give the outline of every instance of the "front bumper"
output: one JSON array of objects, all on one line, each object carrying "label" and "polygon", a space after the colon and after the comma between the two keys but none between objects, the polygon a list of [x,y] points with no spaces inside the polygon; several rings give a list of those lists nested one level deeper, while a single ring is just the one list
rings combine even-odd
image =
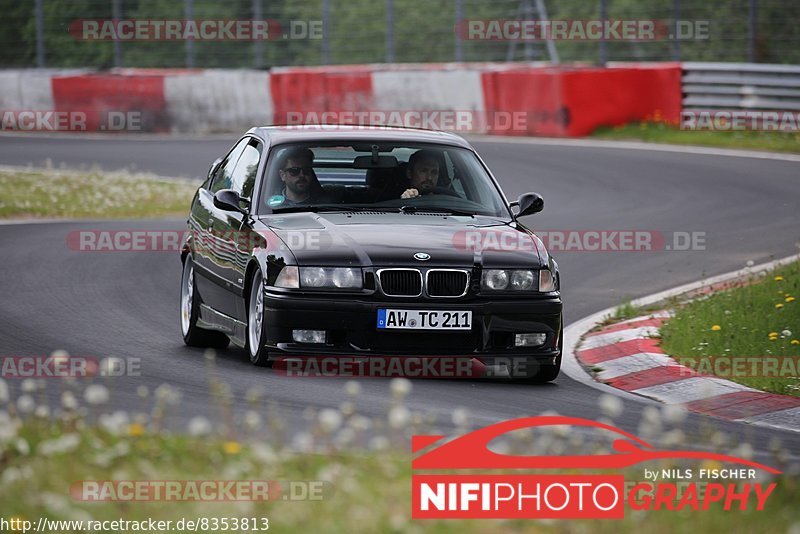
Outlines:
[{"label": "front bumper", "polygon": [[[488,364],[497,359],[520,357],[536,360],[540,364],[554,364],[560,353],[560,336],[562,329],[562,303],[559,295],[531,299],[483,300],[472,300],[468,302],[448,302],[428,300],[368,300],[355,295],[319,296],[277,294],[266,290],[265,299],[266,345],[271,358],[331,356],[443,356],[475,358]],[[377,325],[377,313],[379,308],[453,310],[471,310],[473,314],[471,331],[442,331],[378,330]],[[327,344],[306,344],[292,342],[292,329],[324,330],[328,332]],[[547,334],[545,343],[538,347],[514,347],[514,333],[542,332]]]}]

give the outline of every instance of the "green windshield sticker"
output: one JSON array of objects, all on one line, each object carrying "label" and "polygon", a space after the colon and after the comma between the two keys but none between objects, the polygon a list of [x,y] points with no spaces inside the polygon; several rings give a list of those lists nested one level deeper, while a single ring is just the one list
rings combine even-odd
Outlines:
[{"label": "green windshield sticker", "polygon": [[275,195],[271,197],[270,197],[267,202],[269,206],[276,206],[281,204],[285,201],[285,197],[282,195]]}]

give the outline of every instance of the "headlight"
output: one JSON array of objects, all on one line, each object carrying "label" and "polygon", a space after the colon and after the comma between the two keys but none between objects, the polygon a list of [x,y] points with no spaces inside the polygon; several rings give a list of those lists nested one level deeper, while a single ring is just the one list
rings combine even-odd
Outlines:
[{"label": "headlight", "polygon": [[550,271],[546,269],[542,269],[537,272],[533,270],[517,269],[488,269],[483,271],[481,283],[481,289],[491,291],[533,291],[550,292],[556,290],[555,283],[555,279]]},{"label": "headlight", "polygon": [[362,280],[361,269],[357,268],[335,268],[313,267],[301,267],[299,275],[300,277],[300,286],[306,288],[325,288],[348,289],[358,289],[362,288]]},{"label": "headlight", "polygon": [[336,288],[361,288],[361,274],[360,269],[342,268],[335,268],[331,276],[331,280]]},{"label": "headlight", "polygon": [[514,270],[511,276],[511,289],[518,290],[529,290],[533,288],[535,278],[533,272],[528,270]]},{"label": "headlight", "polygon": [[495,290],[503,290],[507,288],[509,279],[509,275],[507,270],[494,269],[491,269],[483,271],[482,282],[482,289]]},{"label": "headlight", "polygon": [[547,269],[541,269],[539,272],[539,292],[551,292],[556,290],[556,280],[551,271]]},{"label": "headlight", "polygon": [[305,267],[300,269],[300,275],[301,285],[304,287],[320,288],[326,286],[327,276],[325,269],[318,267]]}]

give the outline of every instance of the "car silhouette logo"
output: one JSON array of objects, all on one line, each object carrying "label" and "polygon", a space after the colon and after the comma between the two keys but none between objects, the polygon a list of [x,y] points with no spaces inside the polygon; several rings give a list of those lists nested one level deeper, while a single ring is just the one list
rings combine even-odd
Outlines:
[{"label": "car silhouette logo", "polygon": [[421,261],[426,261],[430,259],[432,257],[428,254],[423,252],[419,252],[414,254],[414,258]]},{"label": "car silhouette logo", "polygon": [[[412,460],[412,469],[613,469],[620,469],[656,459],[694,459],[733,463],[761,469],[777,475],[781,472],[763,464],[723,454],[700,451],[674,450],[662,451],[633,435],[613,426],[581,418],[562,416],[536,416],[505,421],[487,426],[446,442],[443,435],[412,435],[412,453],[418,453],[432,445],[436,446]],[[613,442],[614,454],[556,456],[516,456],[497,453],[487,448],[489,442],[507,432],[526,428],[547,426],[552,425],[583,427],[592,427],[612,432],[622,436]]]}]

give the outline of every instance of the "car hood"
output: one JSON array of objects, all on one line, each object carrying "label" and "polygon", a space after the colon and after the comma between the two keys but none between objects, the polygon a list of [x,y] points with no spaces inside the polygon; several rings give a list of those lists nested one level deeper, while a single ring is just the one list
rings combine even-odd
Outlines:
[{"label": "car hood", "polygon": [[[479,216],[474,217],[448,216],[437,214],[376,213],[293,213],[264,216],[259,221],[266,231],[273,233],[283,241],[283,246],[291,251],[299,265],[376,267],[406,265],[416,266],[469,267],[477,265],[482,267],[535,268],[547,263],[547,254],[540,241],[521,226],[498,218]],[[415,253],[429,254],[430,259],[423,261],[415,259]]]}]

